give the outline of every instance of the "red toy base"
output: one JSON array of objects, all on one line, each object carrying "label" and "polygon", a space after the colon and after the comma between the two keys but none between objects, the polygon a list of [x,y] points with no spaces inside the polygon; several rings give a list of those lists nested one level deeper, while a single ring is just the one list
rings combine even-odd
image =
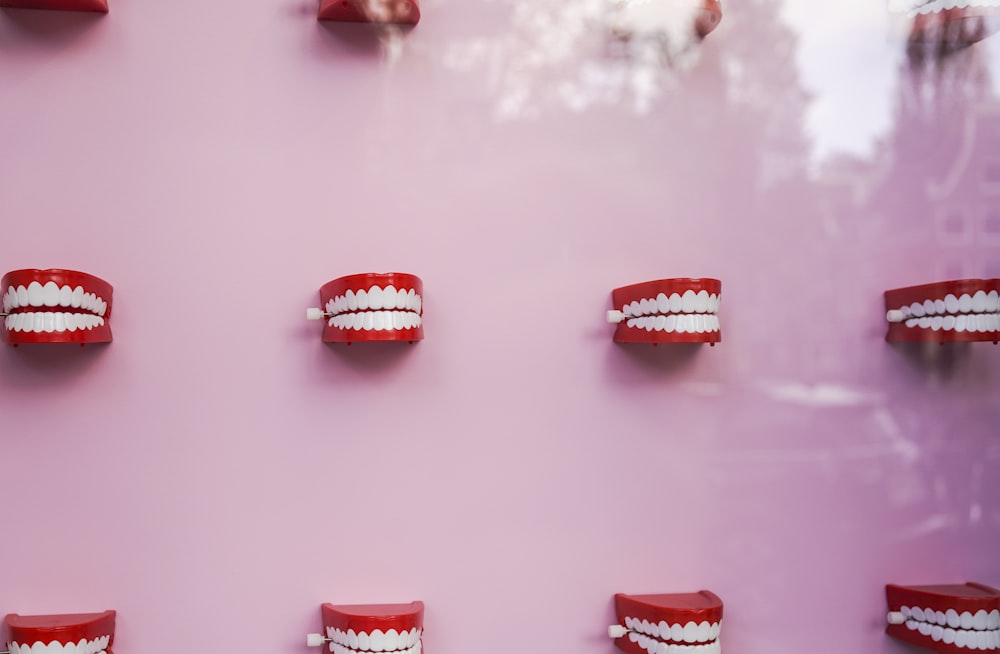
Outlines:
[{"label": "red toy base", "polygon": [[24,269],[7,273],[0,281],[0,293],[2,297],[4,314],[2,340],[11,344],[34,343],[99,343],[112,341],[110,323],[113,289],[109,283],[95,276],[77,271],[58,269]]},{"label": "red toy base", "polygon": [[721,294],[721,281],[716,279],[676,278],[651,281],[614,289],[612,296],[614,311],[609,313],[609,320],[619,320],[613,341],[623,343],[716,343],[721,341],[721,329],[717,315]]},{"label": "red toy base", "polygon": [[420,10],[417,0],[322,0],[318,15],[318,20],[353,22],[388,23],[416,25],[420,18]]},{"label": "red toy base", "polygon": [[1000,590],[976,583],[961,585],[907,586],[886,585],[886,594],[889,611],[903,616],[905,622],[898,624],[890,623],[886,628],[887,634],[904,642],[942,654],[960,654],[971,651],[997,651],[1000,647]]},{"label": "red toy base", "polygon": [[[969,279],[935,283],[889,290],[884,293],[887,317],[890,321],[886,337],[888,342],[975,342],[979,341],[996,342],[1000,339],[1000,279]],[[891,313],[896,313],[897,322],[892,322]]]},{"label": "red toy base", "polygon": [[0,7],[28,9],[75,11],[96,12],[105,13],[109,11],[107,0],[0,0]]},{"label": "red toy base", "polygon": [[410,342],[422,340],[424,336],[422,324],[423,290],[421,279],[414,274],[394,273],[364,273],[342,277],[331,281],[321,287],[320,296],[326,323],[323,333],[323,341],[337,343],[403,341]]},{"label": "red toy base", "polygon": [[8,614],[5,619],[9,637],[8,648],[11,652],[19,651],[24,654],[26,649],[38,650],[34,646],[38,642],[47,645],[56,642],[66,645],[77,645],[82,641],[86,641],[86,651],[111,653],[114,639],[116,611],[110,610],[100,613],[34,616],[21,616],[17,614]]},{"label": "red toy base", "polygon": [[422,639],[424,604],[417,600],[408,604],[342,605],[322,604],[321,611],[326,638],[331,639],[330,651],[335,651],[337,645],[355,650],[370,650],[376,652],[396,652],[400,654],[420,654],[422,647]]},{"label": "red toy base", "polygon": [[[615,594],[615,608],[618,624],[609,629],[617,648],[626,654],[645,654],[650,651],[664,651],[671,652],[678,648],[686,654],[719,654],[721,650],[719,639],[723,614],[723,603],[717,595],[706,590],[695,593],[640,595]],[[624,633],[616,638],[612,631]]]}]

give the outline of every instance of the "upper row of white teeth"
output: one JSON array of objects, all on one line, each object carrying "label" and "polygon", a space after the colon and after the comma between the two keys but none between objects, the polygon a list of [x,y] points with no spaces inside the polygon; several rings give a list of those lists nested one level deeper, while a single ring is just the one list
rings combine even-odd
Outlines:
[{"label": "upper row of white teeth", "polygon": [[669,624],[665,621],[654,623],[636,618],[625,617],[625,627],[631,631],[645,634],[666,640],[690,643],[706,642],[717,639],[721,631],[721,626],[720,622],[712,623],[705,621],[698,623],[690,621],[684,625],[678,623]]},{"label": "upper row of white teeth", "polygon": [[[398,650],[404,650],[413,646],[419,646],[422,630],[417,628],[400,631],[390,629],[384,632],[378,629],[368,632],[361,631],[356,633],[352,628],[346,631],[331,627],[327,627],[327,637],[336,644],[348,647],[353,650],[379,652],[390,652]],[[331,651],[334,651],[331,644]]]},{"label": "upper row of white teeth", "polygon": [[328,301],[325,307],[327,313],[334,314],[348,311],[367,310],[396,309],[409,310],[420,314],[422,303],[421,296],[412,289],[397,289],[392,285],[387,285],[384,289],[378,286],[373,286],[366,290],[349,290],[343,295],[338,296]]},{"label": "upper row of white teeth", "polygon": [[696,293],[689,289],[682,295],[675,293],[669,296],[661,292],[654,298],[647,298],[624,305],[621,310],[626,317],[672,313],[717,313],[720,305],[720,297],[715,294],[709,294],[705,289]]},{"label": "upper row of white teeth", "polygon": [[923,302],[917,302],[899,307],[897,310],[903,314],[904,318],[929,316],[949,314],[988,313],[994,313],[1000,310],[1000,295],[996,289],[986,293],[982,289],[972,295],[966,294],[957,297],[953,294],[946,295],[944,299],[932,300],[928,299]]},{"label": "upper row of white teeth", "polygon": [[956,628],[981,630],[992,629],[1000,629],[1000,610],[994,609],[988,612],[982,608],[974,614],[968,611],[960,613],[953,609],[945,611],[936,611],[931,609],[911,608],[907,606],[902,606],[900,611],[905,618],[923,622]]},{"label": "upper row of white teeth", "polygon": [[702,644],[685,645],[672,643],[668,643],[640,634],[633,632],[629,632],[629,638],[632,642],[636,643],[649,654],[721,654],[721,645],[718,640]]},{"label": "upper row of white teeth", "polygon": [[95,315],[64,312],[24,312],[9,315],[5,317],[5,326],[8,331],[46,333],[82,330],[89,330],[105,324],[105,319]]},{"label": "upper row of white teeth", "polygon": [[905,623],[909,631],[919,631],[923,636],[928,636],[935,642],[943,642],[949,645],[953,644],[957,647],[982,650],[995,650],[1000,648],[1000,630],[979,631],[948,628],[935,624],[910,620]]},{"label": "upper row of white teeth", "polygon": [[110,636],[104,636],[91,640],[81,639],[77,642],[64,644],[58,641],[52,641],[47,645],[38,640],[32,645],[24,644],[20,645],[16,642],[10,642],[9,649],[9,654],[103,654],[110,642]]},{"label": "upper row of white teeth", "polygon": [[918,7],[914,8],[915,13],[924,14],[946,10],[946,9],[959,8],[995,7],[1000,6],[1000,0],[932,0]]},{"label": "upper row of white teeth", "polygon": [[101,316],[105,315],[107,308],[107,303],[94,293],[87,293],[81,285],[73,288],[68,285],[58,286],[55,282],[49,281],[44,286],[37,281],[33,281],[27,286],[9,286],[3,297],[4,314],[19,307],[63,307],[82,308]]}]

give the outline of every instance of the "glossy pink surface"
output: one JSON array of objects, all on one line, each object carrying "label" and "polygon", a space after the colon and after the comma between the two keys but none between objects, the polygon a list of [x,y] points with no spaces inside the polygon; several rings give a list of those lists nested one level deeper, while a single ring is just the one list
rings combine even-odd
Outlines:
[{"label": "glossy pink surface", "polygon": [[[119,609],[116,652],[166,654],[182,644],[200,651],[304,652],[304,634],[319,629],[318,605],[425,601],[425,649],[432,654],[530,652],[612,653],[613,595],[714,590],[726,604],[722,649],[735,654],[902,654],[908,650],[884,635],[884,584],[1000,583],[1000,346],[908,347],[885,344],[884,290],[938,280],[1000,276],[1000,108],[996,35],[943,61],[911,63],[882,3],[751,0],[726,3],[723,23],[693,52],[657,52],[651,38],[616,42],[601,3],[558,0],[427,0],[413,30],[318,23],[313,0],[118,1],[107,16],[16,10],[0,11],[0,205],[3,270],[55,266],[97,271],[115,285],[115,342],[106,348],[0,348],[1,451],[4,469],[3,612],[52,613]],[[302,315],[322,281],[361,270],[413,270],[425,281],[426,339],[417,346],[327,347]],[[605,318],[612,288],[642,280],[704,274],[723,280],[722,343],[714,348],[617,346]]]}]

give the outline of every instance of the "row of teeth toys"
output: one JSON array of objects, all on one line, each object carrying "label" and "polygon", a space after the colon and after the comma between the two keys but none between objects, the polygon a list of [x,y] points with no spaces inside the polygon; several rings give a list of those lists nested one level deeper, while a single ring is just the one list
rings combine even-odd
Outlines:
[{"label": "row of teeth toys", "polygon": [[[888,607],[886,633],[904,642],[940,654],[961,654],[965,651],[1000,651],[1000,590],[976,583],[948,585],[916,586],[886,585],[886,596]],[[622,654],[721,654],[722,600],[709,590],[692,593],[637,595],[617,594],[613,597],[617,622],[608,628],[608,635]],[[403,604],[321,605],[323,632],[307,634],[307,647],[326,647],[335,654],[360,654],[366,652],[383,652],[395,654],[423,654],[424,602],[417,601]],[[113,654],[116,612],[111,610],[100,613],[32,616],[6,615],[5,622],[8,637],[6,654]]]},{"label": "row of teeth toys", "polygon": [[[0,295],[3,299],[3,341],[14,345],[34,343],[110,343],[113,286],[94,275],[66,269],[26,269],[9,272],[0,281]],[[357,273],[335,279],[319,288],[321,306],[306,309],[307,319],[324,321],[323,341],[333,343],[402,341],[412,343],[423,339],[423,281],[413,273]],[[675,278],[650,281],[613,289],[613,309],[607,312],[606,320],[617,325],[613,338],[618,343],[720,343],[722,335],[718,314],[722,289],[721,280],[708,278]],[[966,279],[895,289],[884,292],[888,341],[946,343],[1000,340],[1000,279]]]},{"label": "row of teeth toys", "polygon": [[[908,27],[909,49],[946,54],[976,43],[997,30],[998,0],[888,0],[890,14],[904,18]],[[645,31],[648,24],[655,33],[663,15],[690,17],[692,36],[702,40],[720,24],[723,12],[720,0],[606,0],[607,10],[615,24],[615,33],[627,39],[638,31]],[[320,0],[317,19],[321,21],[414,25],[419,22],[421,15],[419,0]],[[0,0],[0,7],[109,13],[108,0]]]}]

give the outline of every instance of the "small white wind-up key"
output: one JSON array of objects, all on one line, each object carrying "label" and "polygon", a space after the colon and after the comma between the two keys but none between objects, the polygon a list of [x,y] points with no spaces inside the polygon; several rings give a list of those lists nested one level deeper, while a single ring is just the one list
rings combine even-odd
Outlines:
[{"label": "small white wind-up key", "polygon": [[903,322],[907,317],[902,310],[888,310],[886,316],[887,322],[896,323]]},{"label": "small white wind-up key", "polygon": [[330,316],[331,314],[325,312],[320,308],[312,307],[306,309],[306,316],[307,320],[322,320]]},{"label": "small white wind-up key", "polygon": [[616,310],[609,310],[607,313],[607,322],[616,324],[622,322],[626,317],[624,313],[620,311]]},{"label": "small white wind-up key", "polygon": [[887,615],[887,620],[888,624],[897,625],[906,623],[906,618],[904,614],[900,612],[889,612]]},{"label": "small white wind-up key", "polygon": [[625,627],[618,624],[608,626],[608,633],[609,637],[613,638],[620,638],[625,636],[630,631]]},{"label": "small white wind-up key", "polygon": [[322,647],[326,643],[331,641],[333,639],[326,638],[320,633],[308,633],[307,636],[306,643],[308,647]]}]

